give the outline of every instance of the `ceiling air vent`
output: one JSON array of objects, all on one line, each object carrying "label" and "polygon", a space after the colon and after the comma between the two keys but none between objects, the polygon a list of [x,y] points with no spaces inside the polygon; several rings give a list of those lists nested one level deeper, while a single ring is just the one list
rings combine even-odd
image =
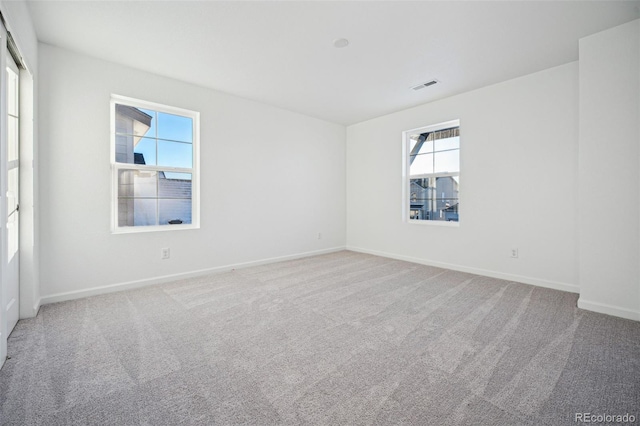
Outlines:
[{"label": "ceiling air vent", "polygon": [[434,79],[434,80],[429,81],[424,83],[422,83],[413,87],[411,88],[416,91],[436,84],[440,81]]}]

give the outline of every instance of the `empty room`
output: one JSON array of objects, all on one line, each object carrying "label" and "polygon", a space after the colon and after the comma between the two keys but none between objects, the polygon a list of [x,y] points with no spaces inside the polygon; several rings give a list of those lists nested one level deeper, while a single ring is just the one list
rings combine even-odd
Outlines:
[{"label": "empty room", "polygon": [[114,1],[0,0],[0,425],[521,425],[640,424],[640,1]]}]

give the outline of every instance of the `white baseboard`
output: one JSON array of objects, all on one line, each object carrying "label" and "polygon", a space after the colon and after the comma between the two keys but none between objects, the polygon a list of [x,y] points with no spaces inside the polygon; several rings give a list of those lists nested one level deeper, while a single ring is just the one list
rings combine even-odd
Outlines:
[{"label": "white baseboard", "polygon": [[530,277],[487,270],[459,265],[433,261],[374,250],[365,249],[351,246],[347,246],[347,250],[370,254],[405,261],[453,270],[500,279],[528,284],[567,292],[574,293],[579,293],[579,286],[572,284],[551,281]]},{"label": "white baseboard", "polygon": [[580,297],[577,304],[578,308],[600,313],[614,316],[637,321],[640,321],[640,312],[631,310],[626,308],[622,308],[606,304],[584,300],[584,298]]},{"label": "white baseboard", "polygon": [[38,302],[38,306],[43,305],[92,296],[126,290],[144,287],[151,285],[169,282],[209,274],[227,272],[232,270],[295,259],[330,253],[345,250],[345,246],[332,248],[294,254],[240,263],[221,266],[182,273],[168,275],[132,281],[85,289],[68,292],[59,293],[41,297]]}]

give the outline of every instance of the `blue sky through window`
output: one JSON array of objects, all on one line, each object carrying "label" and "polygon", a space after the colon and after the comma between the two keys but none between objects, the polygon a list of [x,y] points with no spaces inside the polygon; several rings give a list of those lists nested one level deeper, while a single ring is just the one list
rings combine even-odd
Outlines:
[{"label": "blue sky through window", "polygon": [[[150,127],[134,147],[134,153],[143,155],[145,164],[150,165],[187,168],[193,168],[193,122],[191,118],[139,108],[138,109],[152,117]],[[185,174],[179,174],[167,172],[165,177],[183,179],[188,176],[190,180],[191,175]]]}]

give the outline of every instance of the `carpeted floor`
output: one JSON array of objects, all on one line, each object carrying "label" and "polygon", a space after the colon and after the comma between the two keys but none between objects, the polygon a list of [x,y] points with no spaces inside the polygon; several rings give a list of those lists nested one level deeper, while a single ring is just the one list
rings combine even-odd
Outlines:
[{"label": "carpeted floor", "polygon": [[44,306],[36,318],[20,321],[9,340],[9,358],[0,373],[0,423],[4,425],[76,425],[281,424],[550,425],[575,424],[575,413],[640,415],[640,323],[576,309],[577,295],[526,285],[345,251],[185,280],[173,283]]}]

